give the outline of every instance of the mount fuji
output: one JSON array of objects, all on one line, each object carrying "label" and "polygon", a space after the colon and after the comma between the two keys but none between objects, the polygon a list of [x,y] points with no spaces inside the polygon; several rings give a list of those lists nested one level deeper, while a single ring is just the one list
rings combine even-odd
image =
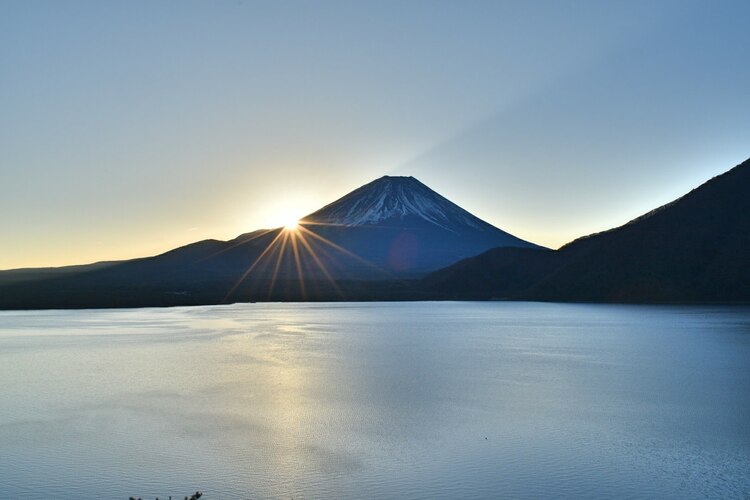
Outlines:
[{"label": "mount fuji", "polygon": [[412,177],[384,176],[361,187],[301,219],[296,229],[277,228],[246,233],[230,241],[204,240],[153,257],[52,269],[13,270],[0,272],[0,309],[33,308],[119,307],[208,304],[242,301],[289,300],[386,300],[418,297],[412,282],[430,272],[497,247],[541,248],[501,230],[469,213]]},{"label": "mount fuji", "polygon": [[404,218],[415,217],[452,232],[463,229],[480,230],[498,230],[440,195],[413,177],[384,176],[355,190],[303,219],[314,223],[351,226],[376,225],[386,225],[404,228]]},{"label": "mount fuji", "polygon": [[330,241],[345,248],[387,272],[403,275],[419,275],[448,265],[466,257],[477,255],[490,248],[503,247],[539,248],[538,246],[518,238],[478,218],[429,188],[415,178],[384,176],[361,187],[302,219],[300,224]]}]

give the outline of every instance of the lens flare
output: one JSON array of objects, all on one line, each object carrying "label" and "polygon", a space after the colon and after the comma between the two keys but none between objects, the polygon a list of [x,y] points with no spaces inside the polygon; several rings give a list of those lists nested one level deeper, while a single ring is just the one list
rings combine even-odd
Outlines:
[{"label": "lens flare", "polygon": [[392,277],[389,272],[305,227],[309,221],[294,220],[279,229],[265,231],[259,235],[241,242],[234,246],[243,245],[268,234],[276,233],[272,240],[260,254],[251,262],[249,266],[226,294],[225,301],[229,301],[244,281],[252,278],[253,272],[257,270],[261,275],[269,265],[272,269],[267,296],[271,299],[284,260],[288,258],[296,278],[300,295],[304,301],[307,296],[306,272],[317,268],[331,285],[334,291],[343,299],[345,295],[333,275],[324,262],[332,257],[331,250],[341,258],[347,258],[355,260],[379,272],[383,275]]}]

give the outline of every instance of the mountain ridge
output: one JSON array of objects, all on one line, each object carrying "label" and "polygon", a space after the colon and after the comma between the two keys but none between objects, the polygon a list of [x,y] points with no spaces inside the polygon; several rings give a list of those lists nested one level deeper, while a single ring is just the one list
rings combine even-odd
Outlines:
[{"label": "mountain ridge", "polygon": [[[746,160],[728,171],[714,177],[677,199],[615,228],[576,239],[544,257],[527,253],[522,257],[500,250],[493,250],[431,274],[425,280],[427,288],[459,298],[482,298],[501,297],[505,299],[598,302],[750,302],[750,195],[750,160]],[[524,261],[512,278],[492,270],[507,268],[520,259]]]},{"label": "mountain ridge", "polygon": [[475,216],[436,192],[412,176],[383,176],[368,183],[301,219],[302,223],[343,225],[348,226],[372,225],[408,216],[418,217],[450,231],[455,232],[454,226],[464,226],[481,230],[491,230],[496,228],[483,220]]},{"label": "mountain ridge", "polygon": [[[293,301],[486,299],[636,303],[750,303],[750,172],[750,159],[711,179],[681,197],[613,229],[578,238],[554,251],[520,240],[522,245],[493,246],[494,241],[506,242],[513,236],[489,225],[488,233],[461,221],[465,211],[448,200],[451,210],[435,223],[431,208],[443,206],[444,198],[412,178],[380,178],[352,192],[367,196],[344,196],[309,215],[296,232],[280,228],[247,232],[230,241],[206,240],[185,245],[156,256],[104,264],[40,271],[36,281],[27,278],[36,271],[0,272],[0,309],[162,306],[212,304],[242,301]],[[399,195],[384,198],[384,182],[413,185],[421,201]],[[444,227],[444,221],[453,221],[450,231]],[[361,209],[352,212],[352,203]]]},{"label": "mountain ridge", "polygon": [[517,238],[481,220],[413,178],[384,176],[362,186],[304,218],[295,230],[280,228],[244,233],[229,241],[204,240],[182,246],[157,255],[118,262],[105,266],[86,265],[54,272],[41,270],[27,273],[0,272],[0,308],[57,307],[129,307],[153,305],[207,304],[254,300],[390,300],[396,297],[414,298],[422,295],[407,284],[431,271],[497,246],[538,246]]}]

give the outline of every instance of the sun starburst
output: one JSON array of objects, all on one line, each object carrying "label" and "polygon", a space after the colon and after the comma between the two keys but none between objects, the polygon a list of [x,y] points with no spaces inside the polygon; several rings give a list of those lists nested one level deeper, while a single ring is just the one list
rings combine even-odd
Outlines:
[{"label": "sun starburst", "polygon": [[258,279],[262,279],[266,269],[270,268],[267,297],[271,299],[281,271],[284,261],[288,260],[301,297],[305,301],[307,294],[308,272],[319,272],[339,297],[344,298],[344,294],[332,272],[325,263],[326,259],[330,263],[336,259],[328,252],[333,251],[339,258],[352,259],[386,274],[387,272],[358,255],[336,244],[306,227],[308,221],[290,220],[290,222],[275,230],[269,230],[261,235],[277,232],[270,242],[252,262],[227,293],[225,300],[229,300],[235,293],[243,282],[252,278],[254,272],[258,272]]}]

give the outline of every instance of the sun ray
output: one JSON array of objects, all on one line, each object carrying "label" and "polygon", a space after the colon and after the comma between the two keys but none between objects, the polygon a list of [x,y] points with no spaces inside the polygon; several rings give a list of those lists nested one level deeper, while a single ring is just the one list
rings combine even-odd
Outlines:
[{"label": "sun ray", "polygon": [[388,276],[393,277],[391,273],[362,257],[346,249],[315,233],[304,227],[304,225],[300,225],[298,229],[308,235],[337,250],[354,259],[371,267]]},{"label": "sun ray", "polygon": [[[307,221],[301,222],[294,227],[287,227],[266,231],[237,243],[206,258],[204,260],[225,251],[250,242],[278,230],[278,232],[273,239],[247,269],[232,287],[226,295],[224,301],[228,300],[255,269],[268,257],[273,263],[273,270],[269,284],[267,298],[271,298],[275,287],[278,281],[280,271],[290,246],[302,300],[307,300],[307,295],[304,258],[303,253],[308,253],[315,264],[330,283],[338,295],[343,298],[344,294],[319,254],[330,255],[325,249],[326,246],[386,275],[392,277],[391,273],[351,251],[306,228]],[[324,244],[316,250],[313,245],[313,240]],[[268,269],[266,263],[264,269]]]},{"label": "sun ray", "polygon": [[284,232],[280,232],[260,255],[256,259],[252,264],[243,274],[240,278],[225,296],[224,301],[226,301],[252,271],[254,269],[270,250],[272,250],[274,246],[282,235]]},{"label": "sun ray", "polygon": [[348,227],[346,224],[332,223],[313,221],[308,220],[304,219],[300,219],[298,222],[298,226],[318,226],[341,227]]},{"label": "sun ray", "polygon": [[296,265],[301,295],[303,300],[306,300],[306,293],[299,252],[297,241],[296,232],[289,232],[290,235],[295,263]]},{"label": "sun ray", "polygon": [[277,278],[281,263],[283,259],[289,237],[289,233],[285,232],[276,261],[267,297],[270,300]]},{"label": "sun ray", "polygon": [[249,243],[270,233],[278,229],[271,229],[267,230],[263,230],[262,233],[241,241],[211,254],[196,261],[196,263],[204,261],[212,258],[223,253],[235,248]]},{"label": "sun ray", "polygon": [[344,296],[341,290],[338,286],[326,267],[310,244],[307,240],[304,234],[301,231],[299,234],[299,240],[303,246],[309,253],[320,269],[324,274],[333,287],[336,291],[339,297],[343,298]]}]

